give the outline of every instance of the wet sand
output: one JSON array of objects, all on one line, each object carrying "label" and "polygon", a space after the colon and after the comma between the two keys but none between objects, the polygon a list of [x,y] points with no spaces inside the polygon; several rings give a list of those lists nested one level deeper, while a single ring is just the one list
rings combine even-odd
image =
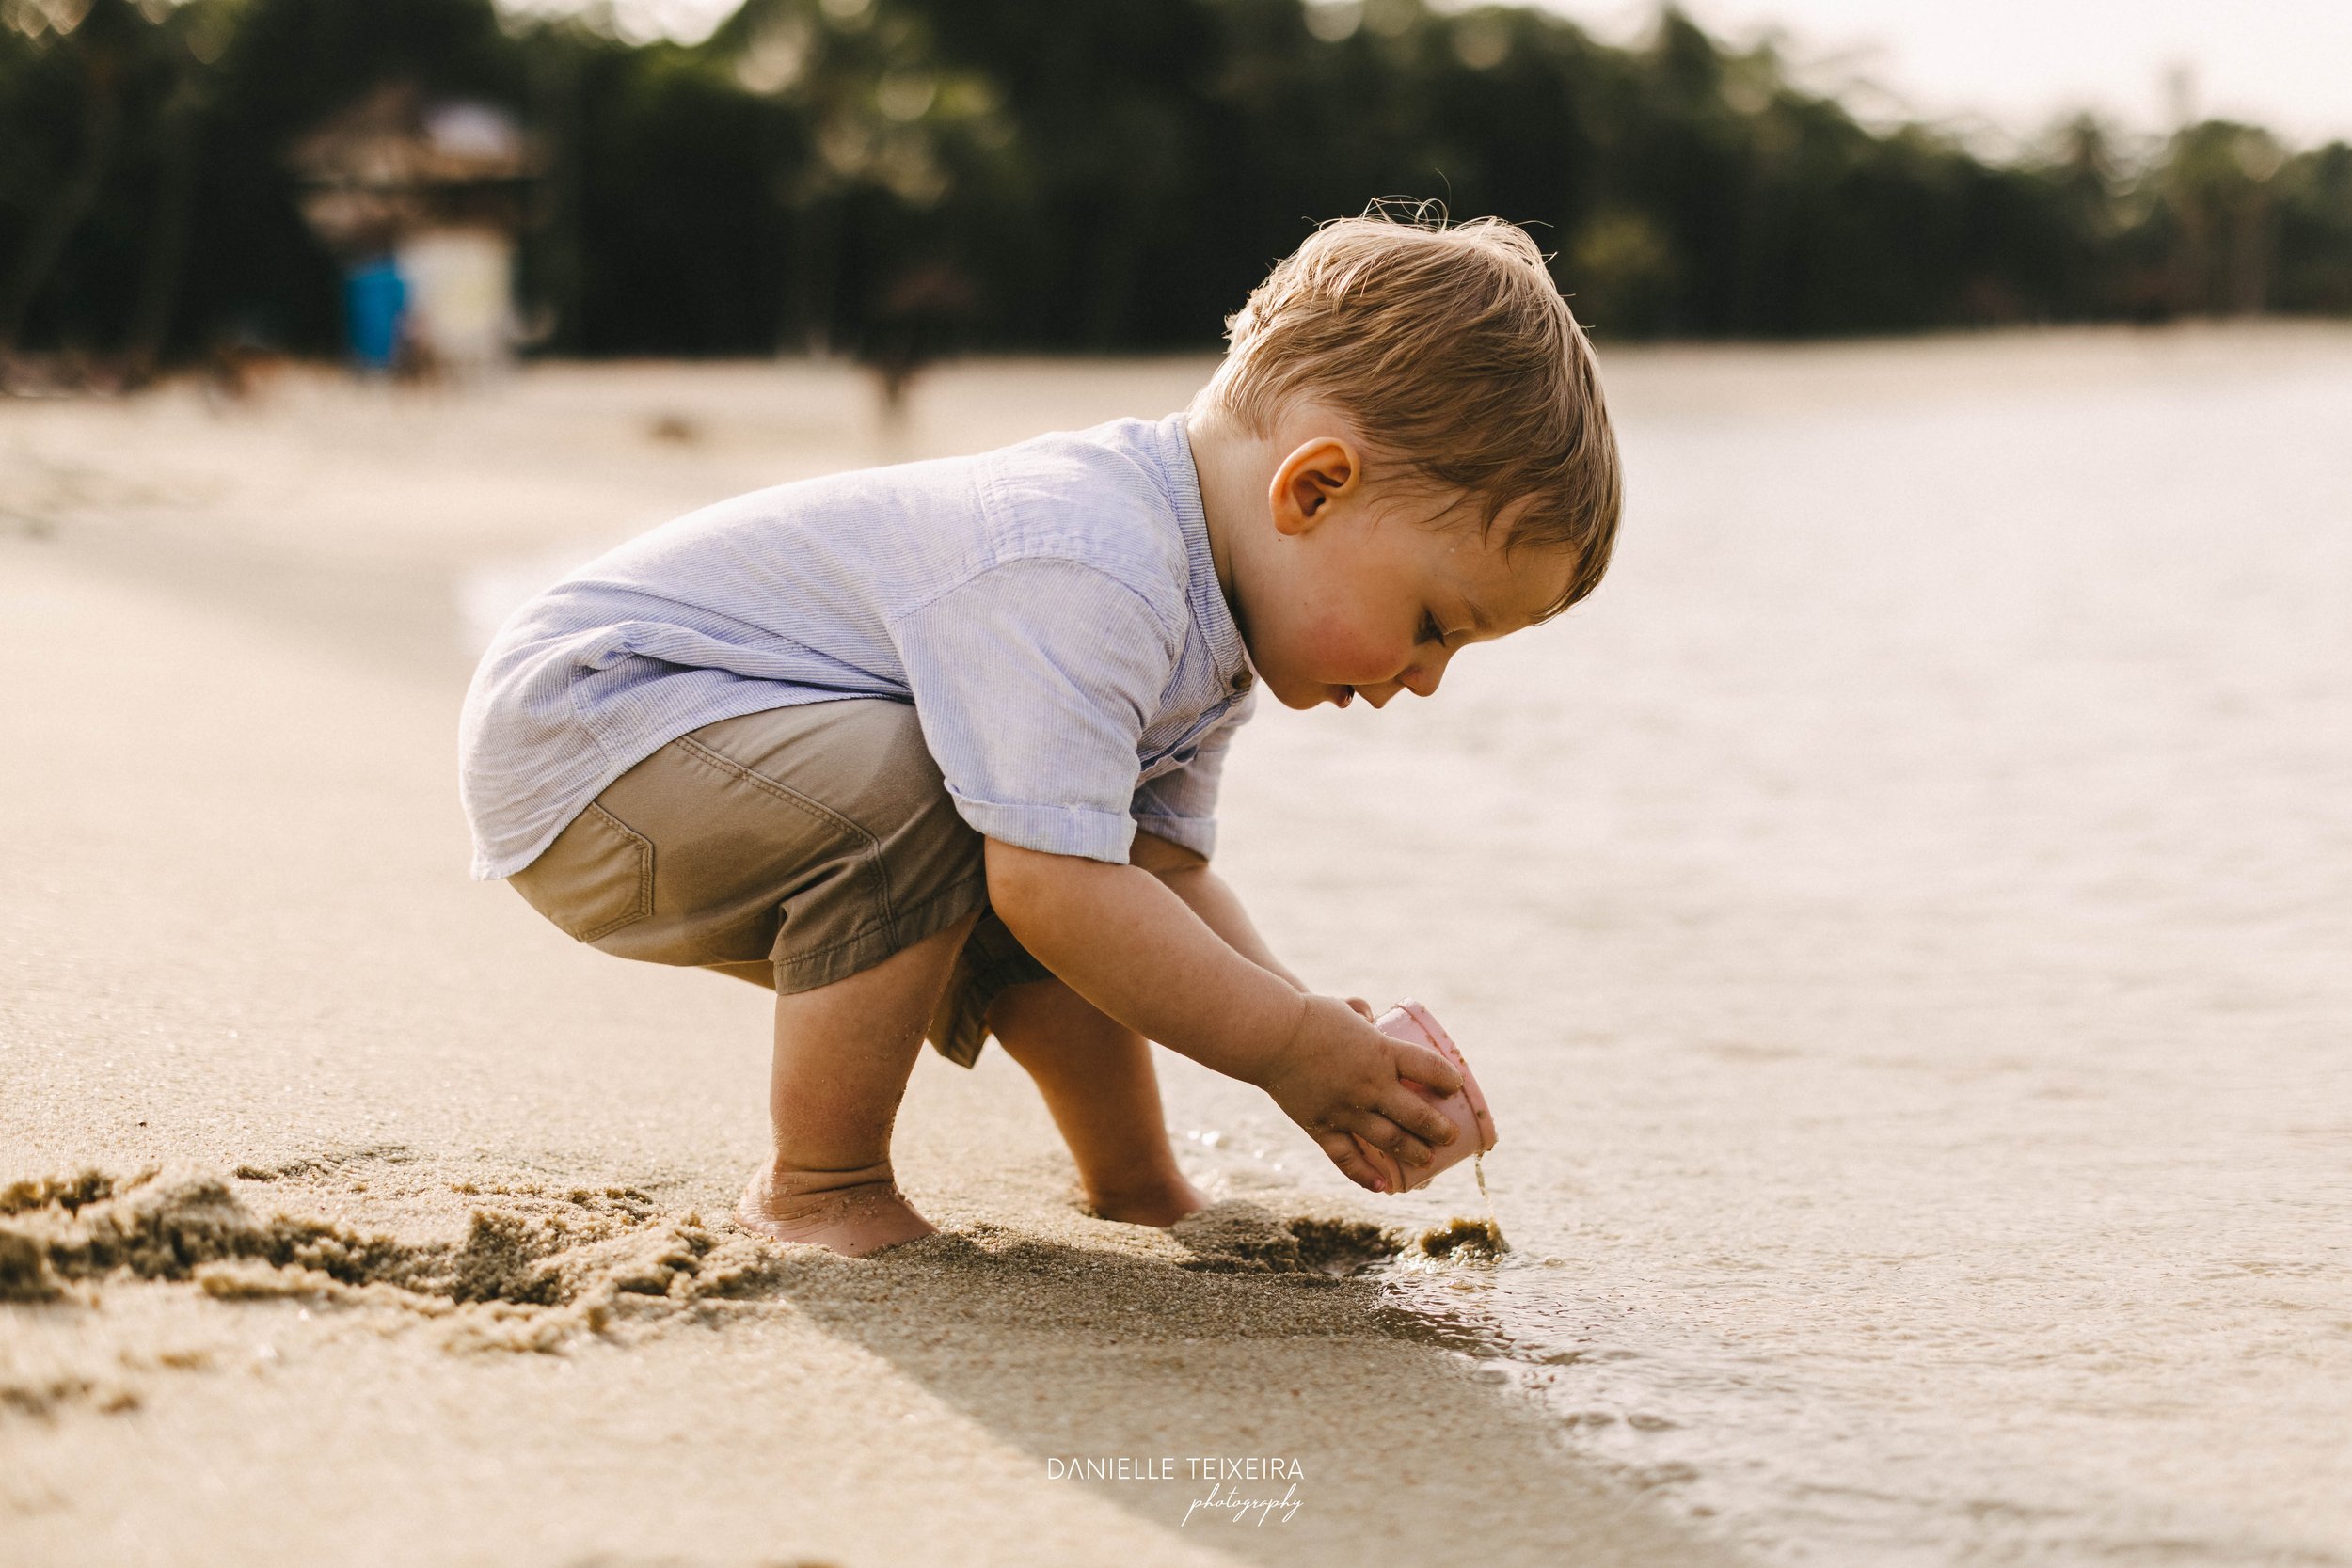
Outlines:
[{"label": "wet sand", "polygon": [[[1464,1546],[1493,1561],[2334,1562],[2352,1559],[2352,1276],[2345,1221],[2352,670],[2352,333],[2316,327],[1612,355],[1635,505],[1612,582],[1565,623],[1464,657],[1435,703],[1262,720],[1235,753],[1221,858],[1279,947],[1328,988],[1428,1001],[1476,1062],[1504,1138],[1486,1166],[1512,1254],[1339,1270],[1478,1204],[1466,1169],[1405,1200],[1357,1199],[1250,1094],[1171,1060],[1170,1118],[1220,1210],[1172,1238],[1086,1219],[1035,1096],[996,1052],[973,1074],[926,1061],[901,1134],[908,1186],[948,1234],[870,1264],[751,1246],[716,1219],[759,1145],[763,1010],[750,989],[576,951],[501,888],[468,885],[451,777],[454,704],[484,621],[570,559],[709,499],[880,456],[969,449],[1183,401],[1206,362],[959,367],[918,388],[911,427],[885,440],[853,374],[802,366],[551,368],[466,396],[285,381],[253,403],[0,404],[0,602],[16,660],[0,803],[24,830],[0,875],[0,1184],[92,1167],[140,1185],[0,1197],[0,1283],[38,1301],[0,1307],[0,1546],[27,1560],[1324,1561]],[[1297,1513],[1237,1528],[1199,1516],[1192,1456],[1297,1460]],[[1173,1481],[1057,1479],[1055,1460],[1174,1462]]]}]

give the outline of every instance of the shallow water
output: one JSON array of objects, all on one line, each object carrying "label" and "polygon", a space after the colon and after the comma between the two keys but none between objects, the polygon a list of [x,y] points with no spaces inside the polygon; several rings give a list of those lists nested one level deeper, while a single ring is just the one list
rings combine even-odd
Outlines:
[{"label": "shallow water", "polygon": [[[1496,1265],[1397,1270],[1399,1301],[1493,1335],[1493,1368],[1556,1411],[1571,1443],[1775,1561],[1803,1562],[2352,1562],[2352,339],[2287,353],[2266,340],[2189,337],[1624,359],[1617,387],[1632,508],[1609,584],[1563,624],[1464,655],[1437,700],[1263,719],[1235,751],[1221,861],[1279,945],[1324,986],[1428,1002],[1474,1061],[1502,1134],[1486,1170],[1513,1252]],[[1178,1065],[1170,1093],[1180,1124],[1222,1129],[1217,1159],[1300,1168],[1311,1154],[1247,1101]],[[1467,1171],[1395,1204],[1400,1217],[1477,1212]]]}]

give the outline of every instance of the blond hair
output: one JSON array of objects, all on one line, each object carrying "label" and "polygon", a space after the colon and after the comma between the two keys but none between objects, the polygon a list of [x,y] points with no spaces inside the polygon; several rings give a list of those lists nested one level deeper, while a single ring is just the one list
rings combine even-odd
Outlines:
[{"label": "blond hair", "polygon": [[1366,215],[1327,223],[1276,268],[1226,324],[1230,351],[1195,403],[1196,413],[1228,415],[1256,436],[1270,434],[1279,411],[1297,396],[1325,402],[1354,421],[1367,445],[1368,474],[1388,458],[1425,482],[1478,499],[1482,538],[1507,509],[1519,508],[1503,541],[1508,552],[1533,547],[1572,550],[1578,562],[1566,593],[1543,613],[1555,614],[1590,594],[1607,568],[1623,503],[1619,461],[1590,346],[1529,234],[1504,220],[1429,221],[1418,207],[1400,216],[1376,204]]}]

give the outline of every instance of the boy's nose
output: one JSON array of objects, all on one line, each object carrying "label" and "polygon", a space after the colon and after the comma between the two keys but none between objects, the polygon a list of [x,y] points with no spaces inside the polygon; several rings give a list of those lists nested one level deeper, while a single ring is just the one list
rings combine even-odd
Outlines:
[{"label": "boy's nose", "polygon": [[1438,689],[1444,673],[1443,661],[1432,665],[1415,664],[1397,677],[1397,685],[1422,698],[1432,697]]}]

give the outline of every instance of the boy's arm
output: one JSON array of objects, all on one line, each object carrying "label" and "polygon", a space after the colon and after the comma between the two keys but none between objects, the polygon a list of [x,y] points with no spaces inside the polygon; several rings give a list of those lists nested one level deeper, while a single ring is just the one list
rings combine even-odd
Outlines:
[{"label": "boy's arm", "polygon": [[[1347,1135],[1352,1133],[1413,1164],[1426,1163],[1428,1144],[1451,1141],[1454,1130],[1428,1101],[1401,1082],[1407,1076],[1446,1095],[1459,1087],[1459,1076],[1436,1052],[1391,1039],[1338,999],[1312,995],[1224,941],[1177,892],[1143,867],[1025,849],[991,837],[986,842],[989,894],[997,915],[1032,954],[1104,1013],[1214,1069],[1262,1086],[1354,1180],[1377,1190],[1381,1183]],[[1245,915],[1239,927],[1256,941]]]},{"label": "boy's arm", "polygon": [[[1307,992],[1311,989],[1276,957],[1252,922],[1239,897],[1199,853],[1138,829],[1130,851],[1130,863],[1157,875],[1214,932],[1243,956],[1276,974],[1298,991]],[[1367,1000],[1350,995],[1346,1005],[1369,1021],[1375,1016]]]},{"label": "boy's arm", "polygon": [[1295,990],[1305,992],[1310,988],[1274,955],[1235,894],[1212,869],[1204,856],[1139,829],[1130,849],[1130,864],[1157,876],[1214,933],[1242,956],[1285,981]]}]

